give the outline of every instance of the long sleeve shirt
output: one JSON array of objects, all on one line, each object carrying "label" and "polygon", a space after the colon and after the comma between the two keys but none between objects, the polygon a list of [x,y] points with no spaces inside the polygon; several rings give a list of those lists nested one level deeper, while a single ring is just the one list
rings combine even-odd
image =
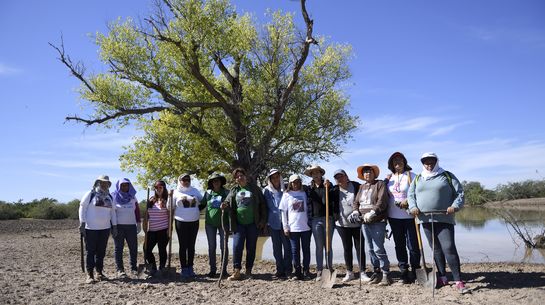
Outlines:
[{"label": "long sleeve shirt", "polygon": [[[117,219],[115,209],[115,205],[111,204],[103,206],[96,205],[96,201],[97,197],[94,193],[94,191],[88,191],[82,198],[80,202],[79,213],[79,217],[80,223],[86,223],[85,228],[91,230],[100,230],[109,229],[113,225],[117,225]],[[113,200],[110,195],[110,199]]]}]

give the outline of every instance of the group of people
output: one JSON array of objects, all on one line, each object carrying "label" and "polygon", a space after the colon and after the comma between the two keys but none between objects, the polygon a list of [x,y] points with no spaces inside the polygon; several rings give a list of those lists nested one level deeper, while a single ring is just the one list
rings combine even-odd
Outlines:
[{"label": "group of people", "polygon": [[[166,248],[170,239],[169,229],[171,225],[177,231],[182,280],[196,277],[193,266],[200,214],[205,209],[205,227],[209,252],[209,277],[227,277],[230,281],[251,278],[259,232],[266,229],[270,234],[276,267],[273,279],[321,280],[324,269],[333,270],[332,237],[336,229],[342,242],[346,272],[342,282],[354,280],[353,251],[357,256],[360,281],[380,285],[389,285],[394,282],[390,274],[390,263],[384,245],[389,223],[394,239],[396,256],[403,284],[414,283],[421,258],[417,234],[421,225],[430,245],[437,268],[437,288],[448,285],[446,265],[450,268],[456,289],[462,293],[469,291],[460,276],[460,261],[454,241],[454,213],[463,207],[464,195],[461,183],[453,174],[441,168],[436,153],[426,153],[421,156],[422,170],[420,174],[414,174],[403,153],[395,152],[388,159],[389,172],[384,179],[378,179],[381,170],[375,164],[364,164],[356,169],[359,182],[351,181],[344,169],[337,169],[333,175],[336,184],[324,179],[325,170],[317,165],[310,166],[303,173],[312,179],[309,185],[303,185],[301,176],[293,173],[285,183],[279,170],[270,169],[263,189],[251,182],[244,168],[237,168],[232,172],[233,186],[226,190],[226,178],[217,172],[209,176],[204,195],[191,185],[191,177],[188,173],[179,176],[176,189],[168,191],[166,183],[161,180],[154,184],[155,193],[148,201],[143,227],[146,233],[145,260],[150,266],[150,275],[165,270],[167,255]],[[123,265],[123,249],[125,241],[129,248],[131,272],[136,276],[137,236],[142,227],[140,213],[132,183],[127,179],[117,180],[115,192],[109,193],[111,183],[107,176],[100,176],[95,182],[93,189],[85,194],[80,203],[80,233],[85,236],[87,256],[86,265],[88,282],[104,279],[103,262],[109,233],[115,240],[115,259],[118,277],[127,277]],[[226,239],[233,235],[233,274],[227,272],[228,252]],[[311,243],[312,236],[315,244],[316,274],[310,273]],[[220,235],[221,269],[218,273],[216,258],[217,235]],[[366,248],[371,264],[370,274],[366,269]],[[158,267],[152,250],[156,245],[159,253]],[[243,274],[242,265],[244,249],[246,253]]]}]

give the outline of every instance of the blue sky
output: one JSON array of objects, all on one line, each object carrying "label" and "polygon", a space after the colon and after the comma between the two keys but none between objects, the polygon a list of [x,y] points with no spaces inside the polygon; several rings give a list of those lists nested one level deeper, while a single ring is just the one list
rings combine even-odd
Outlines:
[{"label": "blue sky", "polygon": [[[351,111],[361,117],[360,126],[342,156],[323,163],[327,178],[337,168],[343,168],[356,180],[355,168],[362,163],[377,163],[385,173],[387,157],[395,151],[403,151],[416,172],[420,172],[419,157],[424,151],[435,151],[439,156],[441,165],[463,180],[478,181],[491,189],[500,183],[530,179],[543,179],[545,175],[545,2],[540,0],[422,1],[328,1],[308,0],[308,10],[315,22],[314,34],[326,36],[333,41],[352,44],[354,53],[350,65],[353,76],[350,82]],[[0,200],[11,201],[50,197],[65,201],[80,197],[90,187],[96,176],[105,173],[115,180],[123,177],[134,178],[134,174],[122,173],[119,168],[119,156],[137,133],[131,128],[117,131],[64,122],[64,116],[85,113],[76,91],[79,84],[56,59],[56,54],[47,42],[59,43],[62,32],[67,53],[85,63],[89,71],[100,72],[103,68],[97,58],[97,49],[89,35],[106,31],[107,22],[119,18],[146,16],[153,2],[120,0],[73,1],[3,0],[0,4],[0,30],[2,41],[0,51],[0,123],[3,140],[0,158],[2,192]],[[251,12],[258,21],[263,19],[266,8],[294,11],[301,26],[299,3],[286,0],[239,0],[233,2],[240,11]]]}]

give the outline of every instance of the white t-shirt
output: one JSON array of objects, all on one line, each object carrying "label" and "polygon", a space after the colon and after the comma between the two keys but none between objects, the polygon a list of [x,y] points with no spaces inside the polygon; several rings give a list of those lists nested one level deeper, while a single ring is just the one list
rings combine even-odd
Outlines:
[{"label": "white t-shirt", "polygon": [[279,208],[282,213],[282,221],[284,230],[288,230],[291,232],[303,232],[311,230],[308,224],[308,212],[307,197],[305,192],[301,191],[290,191],[285,193],[282,197]]},{"label": "white t-shirt", "polygon": [[395,202],[401,202],[407,199],[407,197],[409,186],[409,173],[411,178],[410,181],[414,181],[415,174],[411,172],[405,172],[402,174],[393,174],[390,179],[388,183],[388,190],[391,194],[388,208],[388,217],[398,219],[411,219],[414,217],[408,213],[408,210],[401,209],[395,205]]},{"label": "white t-shirt", "polygon": [[199,220],[200,211],[198,206],[202,198],[202,196],[199,191],[195,188],[190,186],[181,190],[175,189],[173,195],[173,200],[175,205],[175,209],[174,218],[179,221],[186,222],[193,222]]},{"label": "white t-shirt", "polygon": [[91,230],[100,230],[109,229],[113,225],[117,225],[117,219],[115,209],[115,205],[112,204],[113,199],[109,196],[105,196],[101,199],[99,195],[94,195],[90,198],[93,191],[88,191],[83,197],[80,202],[79,215],[80,223],[86,222],[85,228]]},{"label": "white t-shirt", "polygon": [[114,199],[117,221],[118,224],[135,225],[137,221],[136,219],[135,210],[138,203],[136,198],[132,198],[128,204],[121,204]]}]

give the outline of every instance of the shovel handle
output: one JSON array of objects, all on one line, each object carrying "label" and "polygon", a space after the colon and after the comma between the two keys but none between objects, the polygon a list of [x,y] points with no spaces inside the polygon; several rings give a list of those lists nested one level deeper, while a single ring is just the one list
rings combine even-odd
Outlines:
[{"label": "shovel handle", "polygon": [[418,243],[421,254],[422,267],[425,271],[426,265],[424,251],[421,236],[420,231],[420,227],[418,223],[416,216],[414,219],[416,232],[417,236]]}]

